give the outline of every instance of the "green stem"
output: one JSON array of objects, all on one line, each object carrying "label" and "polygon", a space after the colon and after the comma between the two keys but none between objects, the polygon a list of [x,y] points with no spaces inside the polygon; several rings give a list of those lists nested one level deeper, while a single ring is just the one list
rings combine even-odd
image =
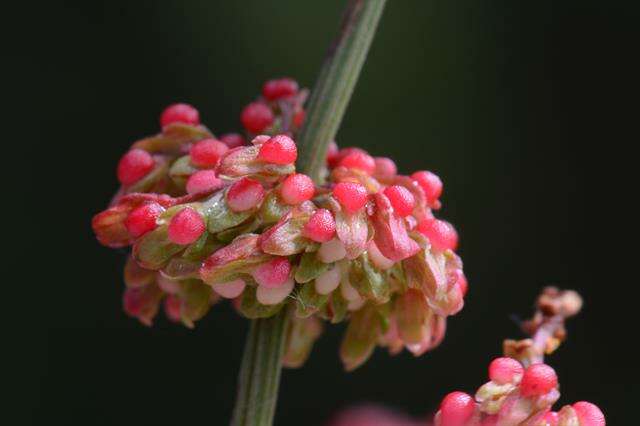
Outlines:
[{"label": "green stem", "polygon": [[[304,127],[298,137],[298,170],[310,176],[319,184],[329,144],[335,137],[365,60],[383,10],[386,0],[350,0],[346,9],[339,36],[330,48],[309,101]],[[288,322],[288,310],[284,309],[272,318],[253,320],[245,346],[239,377],[236,404],[231,424],[235,426],[272,426],[274,417]]]}]

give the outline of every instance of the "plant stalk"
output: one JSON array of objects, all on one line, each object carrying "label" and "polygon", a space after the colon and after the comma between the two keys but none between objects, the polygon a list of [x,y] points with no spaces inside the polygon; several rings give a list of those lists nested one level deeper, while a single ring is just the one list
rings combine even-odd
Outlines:
[{"label": "plant stalk", "polygon": [[[330,48],[312,92],[305,118],[305,123],[298,138],[298,172],[307,174],[317,183],[321,183],[323,169],[329,144],[335,137],[354,89],[379,22],[386,0],[350,0],[345,11],[339,35]],[[252,320],[246,343],[239,376],[236,403],[231,424],[235,426],[272,426],[275,413],[289,314],[286,308],[272,318]]]}]

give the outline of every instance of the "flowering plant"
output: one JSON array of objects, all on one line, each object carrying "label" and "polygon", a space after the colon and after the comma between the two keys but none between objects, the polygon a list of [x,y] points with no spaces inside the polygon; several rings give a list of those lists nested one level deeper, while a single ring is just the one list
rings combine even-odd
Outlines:
[{"label": "flowering plant", "polygon": [[368,358],[376,344],[387,346],[394,355],[405,347],[417,356],[438,345],[444,335],[447,316],[460,312],[467,286],[460,259],[455,253],[458,236],[451,224],[435,218],[433,212],[441,207],[442,182],[433,172],[421,171],[408,176],[399,175],[392,159],[372,156],[360,148],[339,148],[332,143],[323,172],[324,182],[317,186],[309,176],[295,172],[297,148],[293,138],[303,119],[306,94],[291,78],[266,81],[260,98],[243,109],[241,119],[248,135],[228,134],[217,137],[200,123],[198,111],[185,103],[169,106],[160,117],[162,133],[135,142],[118,164],[117,175],[121,185],[109,208],[93,217],[93,228],[100,243],[112,247],[133,246],[124,273],[126,287],[123,299],[125,312],[150,326],[162,302],[168,319],[193,327],[219,299],[231,299],[238,312],[246,318],[269,318],[284,309],[292,311],[283,363],[291,368],[303,364],[325,321],[333,323],[350,321],[339,353],[346,369],[354,369]]}]

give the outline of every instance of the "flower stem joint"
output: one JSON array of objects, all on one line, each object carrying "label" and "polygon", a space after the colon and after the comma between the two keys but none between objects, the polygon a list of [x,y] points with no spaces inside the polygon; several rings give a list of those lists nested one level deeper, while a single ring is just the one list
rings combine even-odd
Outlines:
[{"label": "flower stem joint", "polygon": [[231,299],[238,312],[246,318],[269,318],[284,309],[292,311],[285,349],[285,366],[302,366],[322,328],[322,322],[349,322],[339,353],[346,369],[351,370],[363,364],[377,345],[387,347],[393,355],[405,348],[417,356],[437,346],[444,337],[447,317],[461,310],[467,286],[460,259],[456,254],[458,235],[450,224],[435,218],[433,212],[441,207],[442,182],[434,173],[423,171],[407,176],[398,174],[396,165],[390,158],[372,156],[360,148],[340,148],[333,143],[328,153],[323,184],[315,184],[309,176],[295,172],[297,153],[295,138],[301,126],[307,92],[293,80],[285,78],[265,82],[261,96],[243,110],[240,118],[247,135],[229,133],[218,138],[201,123],[198,111],[188,104],[171,105],[160,115],[161,133],[136,141],[118,164],[117,174],[121,187],[109,208],[95,216],[92,224],[99,242],[110,247],[133,247],[125,271],[124,312],[150,326],[162,305],[167,318],[191,327],[222,299]]}]

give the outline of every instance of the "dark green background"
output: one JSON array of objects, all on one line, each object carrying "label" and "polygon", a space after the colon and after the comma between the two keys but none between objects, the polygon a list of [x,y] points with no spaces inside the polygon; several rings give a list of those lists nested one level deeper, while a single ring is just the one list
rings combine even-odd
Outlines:
[{"label": "dark green background", "polygon": [[[361,401],[375,401],[422,417],[432,411],[445,392],[456,389],[473,390],[485,380],[487,362],[500,353],[501,339],[520,336],[509,315],[529,315],[534,296],[545,283],[578,289],[586,299],[584,312],[569,324],[569,340],[549,361],[561,376],[562,404],[584,399],[600,404],[612,425],[635,425],[629,405],[638,397],[638,384],[630,379],[637,369],[630,352],[638,323],[621,304],[637,284],[637,265],[622,259],[625,251],[636,252],[629,244],[636,190],[624,186],[636,174],[625,148],[637,142],[635,97],[631,89],[637,74],[629,66],[637,51],[638,14],[623,2],[390,0],[337,141],[343,146],[356,145],[395,159],[402,173],[427,168],[438,173],[445,183],[443,215],[458,227],[470,289],[465,310],[451,320],[443,347],[416,360],[407,353],[392,359],[379,349],[365,366],[350,374],[343,373],[336,353],[343,327],[329,327],[304,369],[284,372],[276,425],[320,425],[339,409]],[[217,306],[192,332],[159,319],[150,330],[123,315],[120,307],[123,254],[97,245],[92,236],[89,218],[105,206],[116,187],[114,168],[119,157],[135,139],[157,131],[157,115],[169,102],[186,101],[198,106],[204,122],[217,133],[239,129],[239,110],[256,95],[265,78],[288,75],[311,87],[326,49],[337,30],[343,1],[272,1],[36,2],[5,16],[6,69],[14,72],[7,81],[20,127],[9,143],[21,149],[12,178],[18,188],[37,227],[21,237],[13,252],[19,254],[23,297],[3,302],[22,308],[13,325],[20,337],[14,353],[26,367],[12,368],[20,380],[12,392],[20,402],[20,420],[35,425],[213,425],[226,424],[234,401],[235,381],[247,325],[227,305]]]}]

